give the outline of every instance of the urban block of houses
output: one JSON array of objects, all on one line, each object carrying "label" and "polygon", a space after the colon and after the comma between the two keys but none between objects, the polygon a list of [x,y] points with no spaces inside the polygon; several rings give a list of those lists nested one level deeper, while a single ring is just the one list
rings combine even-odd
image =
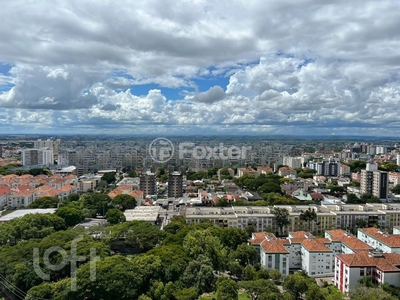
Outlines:
[{"label": "urban block of houses", "polygon": [[118,186],[112,191],[107,195],[111,198],[114,198],[119,195],[124,194],[130,195],[130,196],[134,197],[138,205],[140,206],[143,200],[143,191],[137,189],[133,189],[133,186],[131,185],[122,185]]},{"label": "urban block of houses", "polygon": [[334,283],[343,293],[347,293],[356,287],[359,279],[365,276],[372,276],[372,280],[376,283],[388,283],[396,286],[400,286],[400,254],[394,253],[379,253],[374,251],[372,247],[345,231],[339,229],[325,232],[325,238],[316,238],[311,233],[303,231],[290,232],[288,238],[277,238],[274,234],[266,232],[256,232],[252,234],[249,244],[255,247],[259,254],[259,260],[262,266],[268,270],[275,269],[279,270],[283,277],[293,272],[301,269],[307,272],[310,277],[321,277],[334,276]]},{"label": "urban block of houses", "polygon": [[70,175],[64,176],[56,174],[51,176],[42,175],[34,176],[27,174],[20,176],[13,174],[0,177],[0,209],[2,209],[6,206],[9,208],[25,208],[38,198],[47,196],[52,197],[56,197],[61,199],[66,197],[73,193],[77,193],[76,180],[76,175]]}]

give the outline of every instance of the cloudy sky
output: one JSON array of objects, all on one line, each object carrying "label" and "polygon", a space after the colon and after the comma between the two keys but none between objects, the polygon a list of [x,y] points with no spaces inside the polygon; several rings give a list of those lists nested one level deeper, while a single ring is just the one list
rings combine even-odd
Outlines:
[{"label": "cloudy sky", "polygon": [[189,133],[298,134],[399,135],[400,121],[400,2],[387,0],[279,0],[242,1],[170,0],[99,1],[95,0],[42,1],[14,0],[2,1],[0,13],[0,133],[39,133],[172,134]]}]

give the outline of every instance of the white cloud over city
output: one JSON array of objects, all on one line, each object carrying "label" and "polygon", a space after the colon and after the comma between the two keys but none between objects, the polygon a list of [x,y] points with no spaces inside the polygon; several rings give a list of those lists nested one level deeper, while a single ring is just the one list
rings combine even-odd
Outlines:
[{"label": "white cloud over city", "polygon": [[187,134],[191,133],[294,134],[334,134],[396,135],[399,129],[400,101],[400,5],[399,1],[324,1],[310,0],[288,1],[118,1],[15,1],[3,2],[0,14],[0,132],[55,133]]}]

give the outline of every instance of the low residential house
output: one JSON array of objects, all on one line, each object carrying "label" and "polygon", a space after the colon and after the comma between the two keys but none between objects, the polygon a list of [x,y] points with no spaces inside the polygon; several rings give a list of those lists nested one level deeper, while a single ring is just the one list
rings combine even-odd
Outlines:
[{"label": "low residential house", "polygon": [[94,191],[97,187],[98,180],[94,178],[90,179],[85,179],[81,178],[83,179],[79,179],[77,185],[77,189],[79,193],[85,193],[89,191]]},{"label": "low residential house", "polygon": [[237,171],[237,177],[241,177],[245,175],[251,175],[257,177],[259,174],[259,172],[250,167],[246,167],[248,168],[238,168]]},{"label": "low residential house", "polygon": [[133,190],[128,194],[135,198],[136,202],[138,206],[141,205],[141,204],[143,200],[143,191],[139,190],[140,189],[137,189]]},{"label": "low residential house", "polygon": [[301,189],[300,189],[298,190],[297,190],[292,193],[292,197],[300,201],[309,201],[313,200],[310,194]]},{"label": "low residential house", "polygon": [[132,191],[132,185],[123,185],[119,186],[109,193],[108,196],[111,196],[109,197],[114,198],[119,195],[124,194],[130,194]]},{"label": "low residential house", "polygon": [[257,170],[259,173],[260,174],[267,174],[274,173],[273,168],[272,168],[268,166],[257,166]]},{"label": "low residential house", "polygon": [[288,167],[281,167],[280,169],[279,167],[278,174],[279,176],[284,177],[290,175],[295,175],[295,176],[297,175],[297,171],[292,168]]},{"label": "low residential house", "polygon": [[[234,176],[234,170],[231,168],[227,168],[226,170],[227,170],[229,174],[229,176],[235,177]],[[221,168],[223,169],[218,169],[217,174],[219,180],[223,179],[222,178],[221,173],[222,170],[224,170],[226,169]]]},{"label": "low residential house", "polygon": [[322,193],[319,193],[313,192],[311,193],[310,194],[310,195],[313,201],[323,201],[324,199],[324,197]]}]

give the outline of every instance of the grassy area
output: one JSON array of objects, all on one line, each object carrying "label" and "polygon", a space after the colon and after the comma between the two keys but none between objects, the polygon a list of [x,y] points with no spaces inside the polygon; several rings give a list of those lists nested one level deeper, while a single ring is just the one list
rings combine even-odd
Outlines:
[{"label": "grassy area", "polygon": [[[241,300],[251,300],[251,297],[246,293],[239,293],[239,295],[238,299]],[[200,295],[199,300],[204,300],[213,299],[213,295],[215,293],[211,293],[213,294],[210,294],[211,295],[207,297],[205,296],[201,296]]]},{"label": "grassy area", "polygon": [[1,216],[4,216],[16,210],[6,210],[1,212]]}]

